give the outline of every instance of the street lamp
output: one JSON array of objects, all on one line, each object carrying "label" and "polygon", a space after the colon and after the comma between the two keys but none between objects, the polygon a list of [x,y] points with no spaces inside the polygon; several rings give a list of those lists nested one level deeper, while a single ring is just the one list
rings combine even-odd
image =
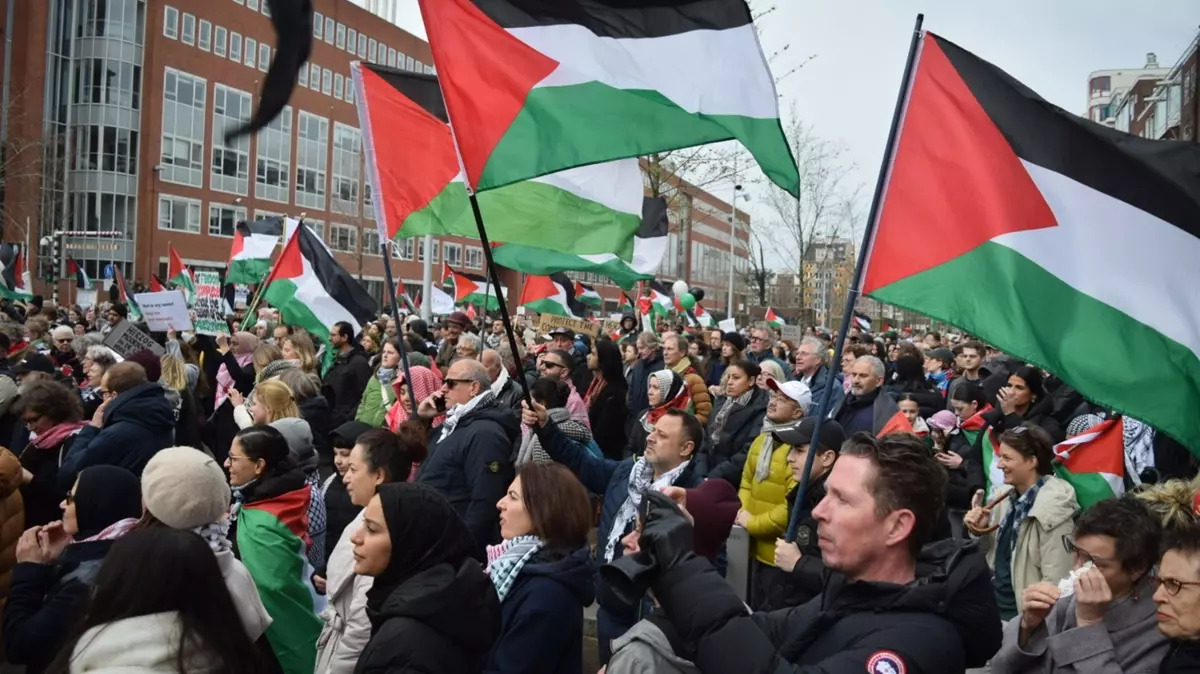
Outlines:
[{"label": "street lamp", "polygon": [[743,185],[736,183],[736,173],[735,176],[734,194],[731,200],[730,227],[730,248],[727,309],[727,318],[732,318],[734,314],[734,290],[735,250],[738,222],[736,216],[738,198],[748,202],[752,199],[749,194],[743,193]]}]

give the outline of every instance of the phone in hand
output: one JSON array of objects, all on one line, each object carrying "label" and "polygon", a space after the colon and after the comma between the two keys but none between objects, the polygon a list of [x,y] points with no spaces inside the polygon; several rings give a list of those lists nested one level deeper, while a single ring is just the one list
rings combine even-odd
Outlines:
[{"label": "phone in hand", "polygon": [[444,396],[434,396],[434,404],[436,409],[438,413],[446,413],[446,402]]}]

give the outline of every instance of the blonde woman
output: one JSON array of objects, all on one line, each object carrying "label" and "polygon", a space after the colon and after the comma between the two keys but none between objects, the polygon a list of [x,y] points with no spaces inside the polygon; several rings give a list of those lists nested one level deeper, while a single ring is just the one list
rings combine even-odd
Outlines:
[{"label": "blonde woman", "polygon": [[250,407],[251,416],[255,425],[265,425],[286,418],[299,418],[300,414],[291,389],[284,383],[276,379],[271,379],[259,383],[254,389],[254,400]]},{"label": "blonde woman", "polygon": [[164,388],[177,392],[181,400],[175,427],[175,440],[183,446],[200,447],[201,442],[199,418],[200,414],[195,397],[189,388],[186,363],[181,356],[168,353],[160,358],[161,372],[159,382]]},{"label": "blonde woman", "polygon": [[283,358],[297,362],[301,370],[306,372],[317,373],[317,366],[316,349],[311,337],[305,331],[297,329],[293,334],[289,336],[283,341],[282,354]]}]

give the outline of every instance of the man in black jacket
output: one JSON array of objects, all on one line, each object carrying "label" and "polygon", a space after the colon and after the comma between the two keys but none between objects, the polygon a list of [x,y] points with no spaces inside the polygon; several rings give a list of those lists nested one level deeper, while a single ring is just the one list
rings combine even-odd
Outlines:
[{"label": "man in black jacket", "polygon": [[692,526],[667,496],[650,493],[642,512],[644,527],[639,543],[640,553],[626,559],[643,563],[641,577],[648,577],[667,618],[661,624],[677,654],[691,659],[702,672],[838,672],[959,674],[967,668],[980,666],[1000,647],[1001,627],[986,561],[973,544],[949,539],[925,547],[941,514],[945,474],[917,438],[899,433],[879,439],[860,433],[846,443],[826,482],[827,495],[813,512],[825,565],[832,571],[822,595],[800,607],[751,614],[713,567],[691,551]]},{"label": "man in black jacket", "polygon": [[337,352],[335,363],[324,378],[323,392],[331,404],[333,412],[332,428],[349,421],[353,420],[367,383],[372,378],[372,370],[369,359],[359,345],[355,343],[353,326],[346,322],[337,322],[330,331],[330,344]]}]

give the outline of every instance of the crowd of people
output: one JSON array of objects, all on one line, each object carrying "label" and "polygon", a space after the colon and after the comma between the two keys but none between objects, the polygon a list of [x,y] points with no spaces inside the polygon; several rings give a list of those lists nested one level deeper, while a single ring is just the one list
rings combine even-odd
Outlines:
[{"label": "crowd of people", "polygon": [[[328,334],[310,335],[269,308],[231,317],[227,336],[145,330],[160,348],[120,354],[106,337],[130,316],[125,306],[58,307],[5,301],[0,330],[0,573],[3,661],[27,672],[581,672],[594,660],[609,674],[636,672],[1035,672],[1200,672],[1200,489],[1195,454],[1155,428],[1125,416],[1125,495],[1083,507],[1070,482],[1056,475],[1054,445],[1118,414],[1086,399],[1057,377],[963,334],[850,332],[835,363],[837,336],[810,329],[794,344],[763,324],[727,333],[679,322],[646,330],[630,315],[612,335],[517,325],[521,343],[510,346],[501,321],[475,321],[458,311],[432,325],[416,316],[330,326]],[[595,603],[595,653],[586,644],[584,610]],[[729,543],[736,529],[751,541],[745,559]],[[797,489],[811,460],[807,490]]]}]

